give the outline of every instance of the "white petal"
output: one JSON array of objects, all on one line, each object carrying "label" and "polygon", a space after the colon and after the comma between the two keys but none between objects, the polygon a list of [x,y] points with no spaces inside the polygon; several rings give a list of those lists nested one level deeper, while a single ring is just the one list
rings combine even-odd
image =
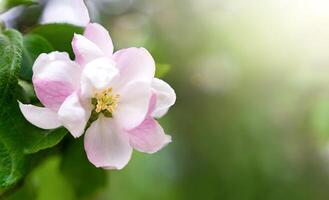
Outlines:
[{"label": "white petal", "polygon": [[81,104],[78,96],[77,93],[74,93],[68,97],[67,98],[64,102],[60,108],[58,112],[58,117],[61,122],[65,128],[67,128],[72,135],[76,138],[82,135],[83,133],[91,112],[88,108],[84,108]]},{"label": "white petal", "polygon": [[152,117],[154,117],[158,118],[162,117],[175,102],[176,100],[176,96],[175,91],[171,88],[169,84],[168,84],[162,80],[155,78],[154,78],[152,82],[152,90],[153,88],[156,95],[156,104],[154,109],[152,113],[151,112]]},{"label": "white petal", "polygon": [[120,98],[117,107],[114,112],[113,115],[116,121],[122,125],[125,129],[129,130],[134,128],[140,125],[145,118],[148,111],[149,104],[151,97],[152,93],[151,89],[150,84],[143,82],[132,82],[125,87],[120,93]]},{"label": "white petal", "polygon": [[92,97],[95,90],[100,90],[105,89],[109,87],[113,78],[117,76],[119,72],[118,71],[113,62],[109,59],[105,57],[94,60],[87,64],[83,71],[81,81],[81,92],[82,96],[87,97]]},{"label": "white petal", "polygon": [[73,85],[71,86],[78,86],[79,84],[79,79],[81,72],[81,68],[75,62],[71,61],[68,54],[64,52],[56,52],[56,51],[48,54],[44,53],[39,55],[35,62],[33,66],[33,78],[56,81],[68,82],[69,83]]},{"label": "white petal", "polygon": [[101,117],[94,122],[86,132],[84,140],[85,149],[89,160],[92,163],[97,167],[100,167],[108,169],[122,169],[129,161],[131,157],[132,152],[132,148],[129,143],[129,139],[126,133],[121,130],[115,123],[113,119],[109,118]]},{"label": "white petal", "polygon": [[61,125],[60,121],[58,119],[57,113],[54,112],[47,108],[34,106],[35,105],[26,105],[19,102],[19,106],[22,113],[26,119],[28,121],[34,125],[40,128],[45,129],[54,129],[60,127]]},{"label": "white petal", "polygon": [[50,0],[47,4],[44,10],[41,18],[41,22],[42,24],[53,23],[68,23],[79,26],[86,26],[89,22],[90,20],[88,10],[83,0]]}]

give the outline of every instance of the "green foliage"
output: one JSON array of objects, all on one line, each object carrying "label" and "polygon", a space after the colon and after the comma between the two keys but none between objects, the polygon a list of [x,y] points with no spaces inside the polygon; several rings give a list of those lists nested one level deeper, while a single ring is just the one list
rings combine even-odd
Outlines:
[{"label": "green foliage", "polygon": [[0,13],[1,13],[13,7],[21,5],[29,5],[37,3],[37,0],[2,0],[0,3]]},{"label": "green foliage", "polygon": [[36,34],[42,36],[49,41],[52,46],[53,46],[55,50],[60,51],[68,52],[70,55],[72,59],[73,57],[73,53],[71,45],[71,43],[74,33],[81,34],[83,33],[83,28],[69,24],[47,24],[45,25],[41,25],[35,28],[31,31],[31,33]]},{"label": "green foliage", "polygon": [[158,64],[160,63],[156,64],[156,72],[155,76],[158,78],[161,78],[167,75],[169,72],[171,68],[172,67],[168,64]]},{"label": "green foliage", "polygon": [[28,180],[34,183],[34,187],[29,190],[34,189],[37,198],[34,199],[41,200],[74,200],[74,192],[72,187],[66,180],[66,179],[60,171],[59,168],[61,160],[61,157],[56,155],[57,156],[51,156],[47,159],[39,166],[32,173],[28,178]]},{"label": "green foliage", "polygon": [[15,190],[7,191],[6,195],[1,199],[12,200],[23,200],[21,199],[28,200],[35,200],[36,198],[35,190],[32,183],[30,182],[25,182],[25,184],[23,185],[18,185],[16,189],[15,187]]},{"label": "green foliage", "polygon": [[59,168],[61,160],[61,157],[57,155],[53,155],[46,158],[42,163],[34,169],[32,173],[29,174],[23,185],[20,185],[16,190],[11,192],[6,195],[4,199],[13,200],[59,200],[74,200],[74,193],[73,189],[60,171]]},{"label": "green foliage", "polygon": [[32,127],[27,129],[24,132],[26,140],[24,141],[24,145],[23,152],[26,154],[30,154],[38,152],[38,151],[52,147],[58,144],[63,138],[67,133],[67,130],[63,128],[56,129],[52,130],[43,130],[36,128],[32,125],[28,124],[28,126],[25,122],[25,127]]},{"label": "green foliage", "polygon": [[22,38],[19,32],[9,30],[0,35],[0,52],[0,95],[1,93],[0,102],[0,185],[4,187],[8,186],[18,181],[24,174],[25,159],[21,149],[22,139],[19,134],[19,130],[17,130],[15,116],[11,115],[12,110],[15,109],[15,92],[17,89],[17,76],[21,59],[22,45]]},{"label": "green foliage", "polygon": [[17,189],[6,193],[6,199],[15,200],[25,199],[28,200],[49,200],[53,199],[55,200],[59,199],[64,200],[73,200],[77,199],[82,200],[97,199],[99,190],[106,186],[107,180],[106,171],[96,168],[88,161],[83,148],[83,137],[77,140],[66,138],[63,144],[63,148],[59,148],[60,152],[56,151],[54,155],[49,155],[36,167],[33,170],[27,177],[22,185],[18,185]]},{"label": "green foliage", "polygon": [[23,56],[21,68],[20,73],[20,78],[30,81],[32,76],[32,67],[34,62],[38,56],[42,53],[48,53],[54,50],[51,44],[44,38],[38,35],[30,34],[29,35],[25,35],[23,38]]},{"label": "green foliage", "polygon": [[25,120],[18,107],[17,99],[19,98],[18,76],[22,57],[23,39],[20,33],[14,30],[5,30],[0,36],[0,64],[0,148],[0,187],[8,187],[14,184],[24,176],[28,169],[27,164],[30,160],[28,155],[53,146],[57,144],[64,136],[66,132],[63,128],[52,130],[42,130],[35,127]]},{"label": "green foliage", "polygon": [[105,186],[107,182],[107,177],[105,171],[97,168],[90,163],[87,158],[85,152],[84,154],[83,138],[79,138],[78,140],[73,141],[69,144],[67,146],[64,152],[63,159],[61,164],[61,168],[62,172],[67,180],[73,187],[75,191],[76,197],[79,199],[89,199],[99,191],[99,189]]}]

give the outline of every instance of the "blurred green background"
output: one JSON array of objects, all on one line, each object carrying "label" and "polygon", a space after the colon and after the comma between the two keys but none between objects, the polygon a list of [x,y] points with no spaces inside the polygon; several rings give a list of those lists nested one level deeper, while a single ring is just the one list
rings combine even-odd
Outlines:
[{"label": "blurred green background", "polygon": [[[174,141],[155,155],[149,155],[135,152],[128,166],[120,171],[107,171],[108,179],[94,196],[87,199],[112,200],[165,200],[198,199],[249,200],[329,200],[329,3],[325,0],[186,0],[99,0],[90,8],[95,21],[100,22],[108,28],[117,49],[133,46],[143,46],[150,50],[158,63],[171,65],[171,70],[163,79],[172,85],[177,94],[177,102],[167,115],[160,121],[168,134],[172,135]],[[70,186],[59,172],[61,157],[54,155],[43,163],[29,176],[27,185],[22,190],[34,186],[41,186],[37,200],[78,199]],[[81,177],[80,182],[88,181]]]}]

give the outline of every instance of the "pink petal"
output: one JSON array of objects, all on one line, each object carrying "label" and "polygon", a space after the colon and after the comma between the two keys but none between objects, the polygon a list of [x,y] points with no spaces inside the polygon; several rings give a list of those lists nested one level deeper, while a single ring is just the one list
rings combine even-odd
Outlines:
[{"label": "pink petal", "polygon": [[149,84],[144,82],[132,82],[125,87],[120,93],[120,98],[116,109],[113,114],[114,119],[122,126],[126,129],[129,130],[134,128],[141,124],[145,118],[148,111],[149,103],[152,94],[151,89]]},{"label": "pink petal", "polygon": [[107,30],[102,26],[96,23],[89,23],[86,28],[84,34],[84,36],[98,46],[103,52],[106,56],[111,57],[113,53],[113,44],[110,36]]},{"label": "pink petal", "polygon": [[41,54],[36,60],[33,66],[33,83],[36,94],[38,98],[45,107],[49,108],[54,111],[57,111],[63,102],[74,90],[78,88],[81,71],[80,67],[72,61],[71,61],[66,53],[53,52],[49,54]]},{"label": "pink petal", "polygon": [[91,41],[85,37],[79,34],[74,34],[74,36],[72,42],[72,46],[74,53],[76,57],[76,61],[81,65],[83,66],[87,64],[89,62],[95,59],[102,57],[106,56],[105,55],[99,47]]},{"label": "pink petal", "polygon": [[171,142],[171,136],[165,134],[163,129],[158,123],[158,122],[150,117],[147,117],[143,122],[143,123],[136,128],[132,130],[128,131],[130,140],[132,147],[139,151],[147,153],[154,153],[158,151]]},{"label": "pink petal", "polygon": [[114,55],[114,60],[120,72],[120,81],[122,85],[124,85],[132,81],[142,81],[151,83],[155,73],[155,63],[152,57],[148,51],[146,49],[142,48],[127,48],[129,49],[124,49],[116,52]]},{"label": "pink petal", "polygon": [[176,100],[176,96],[175,92],[170,86],[170,85],[160,79],[154,78],[152,82],[152,89],[153,89],[156,96],[156,103],[154,109],[151,114],[154,117],[158,118],[162,117],[175,102]]},{"label": "pink petal", "polygon": [[84,132],[85,127],[90,116],[91,110],[82,106],[80,102],[79,98],[76,92],[71,95],[67,97],[65,101],[63,103],[58,112],[58,117],[61,122],[65,128],[67,128],[72,135],[76,138],[81,136]]},{"label": "pink petal", "polygon": [[37,96],[40,101],[44,106],[53,110],[53,111],[57,111],[62,103],[65,101],[66,97],[70,95],[73,91],[73,89],[70,84],[68,84],[64,82],[54,81],[42,80],[34,79],[34,87]]},{"label": "pink petal", "polygon": [[46,7],[43,12],[41,19],[41,24],[54,23],[66,23],[73,24],[79,26],[86,26],[89,22],[90,20],[88,10],[83,0],[51,0],[47,3]]},{"label": "pink petal", "polygon": [[125,132],[122,131],[114,122],[111,118],[100,117],[97,121],[93,122],[89,129],[86,132],[84,140],[84,144],[88,159],[93,164],[97,167],[100,167],[108,169],[122,169],[129,161],[131,157],[132,152],[132,148],[129,143],[129,139]]},{"label": "pink petal", "polygon": [[61,125],[60,121],[58,120],[57,113],[54,112],[47,108],[39,107],[31,105],[26,105],[19,102],[19,106],[22,113],[26,119],[28,121],[34,125],[40,128],[45,129],[52,129],[60,127]]}]

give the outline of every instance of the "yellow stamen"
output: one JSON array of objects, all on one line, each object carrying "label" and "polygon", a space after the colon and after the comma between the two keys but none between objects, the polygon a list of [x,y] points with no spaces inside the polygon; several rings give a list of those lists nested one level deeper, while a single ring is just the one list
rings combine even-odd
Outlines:
[{"label": "yellow stamen", "polygon": [[95,110],[98,114],[99,113],[107,110],[108,112],[113,113],[113,112],[116,107],[120,97],[120,95],[116,94],[117,95],[113,94],[113,90],[111,87],[100,92],[95,93],[95,97],[97,101]]}]

